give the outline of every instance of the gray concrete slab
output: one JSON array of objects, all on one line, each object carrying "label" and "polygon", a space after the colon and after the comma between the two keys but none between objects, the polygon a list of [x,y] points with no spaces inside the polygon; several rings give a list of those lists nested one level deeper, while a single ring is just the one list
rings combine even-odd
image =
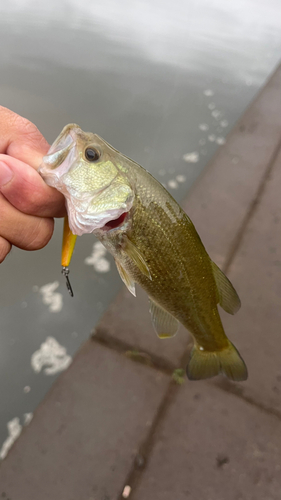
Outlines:
[{"label": "gray concrete slab", "polygon": [[166,417],[159,427],[154,437],[154,446],[150,459],[139,483],[134,486],[129,500],[195,500],[279,500],[281,489],[281,421],[260,411],[235,397],[222,392],[207,383],[201,382],[196,384],[188,383],[181,387],[167,413]]},{"label": "gray concrete slab", "polygon": [[248,366],[249,372],[249,378],[247,382],[239,386],[239,393],[281,413],[281,270],[281,148],[256,209],[245,231],[243,238],[229,270],[229,277],[236,284],[242,303],[242,308],[234,318],[223,314],[224,325],[231,339],[239,348]]},{"label": "gray concrete slab", "polygon": [[36,412],[34,419],[25,430],[0,468],[0,497],[15,500],[28,500],[32,499],[49,500],[109,500],[117,497],[120,493],[128,471],[132,465],[139,447],[149,431],[155,414],[167,388],[169,378],[153,369],[136,363],[117,353],[88,340],[79,353],[70,368],[57,381],[44,401]]}]

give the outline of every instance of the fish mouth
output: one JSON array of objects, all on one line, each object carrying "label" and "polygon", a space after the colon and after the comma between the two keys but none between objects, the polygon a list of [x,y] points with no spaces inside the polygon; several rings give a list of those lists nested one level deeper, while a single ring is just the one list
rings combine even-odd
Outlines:
[{"label": "fish mouth", "polygon": [[129,214],[129,212],[128,211],[124,211],[118,218],[108,221],[101,229],[103,231],[108,231],[110,230],[119,228],[123,223],[125,223]]},{"label": "fish mouth", "polygon": [[[98,208],[102,205],[103,199],[100,201],[100,197],[105,198],[108,188],[100,190],[99,195],[92,196],[83,200],[72,197],[67,193],[65,194],[66,198],[66,204],[70,228],[73,233],[80,236],[86,233],[94,233],[99,230],[104,231],[115,229],[124,223],[127,215],[133,204],[134,197],[133,193],[128,190],[125,193],[126,199],[121,203],[112,201],[111,206],[108,206],[106,210],[99,211]],[[97,207],[97,211],[95,206],[92,205],[96,203]]]},{"label": "fish mouth", "polygon": [[[69,223],[69,217],[65,217],[64,228],[61,265],[62,264],[63,268],[67,268],[70,262],[75,244],[77,236],[72,231],[72,229]],[[118,218],[112,219],[108,221],[101,227],[91,232],[97,234],[100,230],[101,234],[102,234],[112,230],[120,228],[123,224],[127,222],[127,219],[129,215],[129,211],[124,211]]]},{"label": "fish mouth", "polygon": [[67,135],[61,133],[59,137],[50,147],[47,153],[43,158],[40,166],[38,172],[48,185],[56,188],[61,191],[61,178],[69,169],[72,161],[76,153],[76,146],[72,131],[67,133]]}]

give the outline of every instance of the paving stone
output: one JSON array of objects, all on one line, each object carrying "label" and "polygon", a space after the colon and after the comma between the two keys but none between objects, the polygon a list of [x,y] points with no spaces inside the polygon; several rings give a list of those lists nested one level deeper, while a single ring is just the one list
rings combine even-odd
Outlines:
[{"label": "paving stone", "polygon": [[281,490],[281,421],[275,417],[264,413],[236,397],[222,392],[210,384],[202,382],[193,384],[187,382],[178,392],[163,421],[159,426],[154,437],[155,442],[150,459],[140,481],[132,491],[130,498],[134,500],[195,500],[280,500]]},{"label": "paving stone", "polygon": [[188,197],[183,203],[183,207],[194,223],[207,250],[215,262],[220,266],[224,264],[239,229],[257,191],[261,181],[274,152],[280,143],[281,133],[281,101],[280,97],[281,79],[281,65],[233,130],[228,136],[225,146],[219,150],[213,160],[196,182]]},{"label": "paving stone", "polygon": [[233,317],[223,313],[223,321],[227,332],[231,339],[239,349],[247,364],[249,371],[249,378],[247,382],[238,386],[241,394],[254,399],[264,405],[277,410],[281,413],[281,149],[265,187],[265,191],[250,221],[228,274],[231,281],[235,283],[242,302],[242,307],[238,314]]},{"label": "paving stone", "polygon": [[49,500],[109,500],[117,498],[122,491],[122,487],[140,444],[147,434],[154,416],[166,390],[169,378],[153,369],[134,362],[115,352],[90,341],[83,347],[68,370],[63,373],[37,411],[32,422],[25,430],[0,468],[0,497],[13,500],[28,500],[32,499]]}]

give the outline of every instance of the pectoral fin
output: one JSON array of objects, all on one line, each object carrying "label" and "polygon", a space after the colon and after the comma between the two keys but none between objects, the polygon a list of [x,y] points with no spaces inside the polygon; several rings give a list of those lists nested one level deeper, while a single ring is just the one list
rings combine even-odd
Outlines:
[{"label": "pectoral fin", "polygon": [[153,324],[155,330],[159,338],[163,339],[168,338],[175,336],[178,330],[179,324],[177,320],[170,314],[153,301],[150,297],[149,299],[150,303],[150,311]]},{"label": "pectoral fin", "polygon": [[128,289],[132,294],[132,295],[136,296],[135,285],[134,281],[132,279],[117,260],[115,260],[117,268],[117,269],[122,280]]},{"label": "pectoral fin", "polygon": [[124,241],[125,245],[124,249],[129,258],[133,261],[140,271],[151,280],[152,280],[151,276],[150,271],[147,264],[142,256],[140,252],[137,248],[130,240],[126,235],[124,238]]},{"label": "pectoral fin", "polygon": [[227,313],[234,314],[240,309],[241,303],[238,295],[230,281],[228,279],[215,263],[211,261],[211,263],[219,297],[218,301],[221,306]]}]

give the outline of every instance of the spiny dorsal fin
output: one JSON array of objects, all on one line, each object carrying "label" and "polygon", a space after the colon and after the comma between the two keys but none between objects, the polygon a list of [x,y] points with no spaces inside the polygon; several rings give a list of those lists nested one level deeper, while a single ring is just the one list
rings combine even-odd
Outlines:
[{"label": "spiny dorsal fin", "polygon": [[125,246],[124,250],[128,256],[135,264],[143,274],[149,278],[151,281],[152,279],[151,275],[147,264],[142,256],[140,252],[127,236],[124,237],[125,242]]},{"label": "spiny dorsal fin", "polygon": [[219,296],[219,303],[221,306],[227,313],[234,314],[240,309],[241,303],[238,295],[230,281],[213,261],[211,261],[212,268]]},{"label": "spiny dorsal fin", "polygon": [[120,276],[122,280],[130,292],[136,297],[135,284],[131,277],[129,275],[124,269],[121,265],[117,260],[115,260],[116,266]]},{"label": "spiny dorsal fin", "polygon": [[159,338],[163,339],[164,338],[169,338],[175,336],[178,330],[179,325],[178,320],[153,301],[150,297],[149,299],[150,303],[150,311],[153,324],[155,330]]}]

